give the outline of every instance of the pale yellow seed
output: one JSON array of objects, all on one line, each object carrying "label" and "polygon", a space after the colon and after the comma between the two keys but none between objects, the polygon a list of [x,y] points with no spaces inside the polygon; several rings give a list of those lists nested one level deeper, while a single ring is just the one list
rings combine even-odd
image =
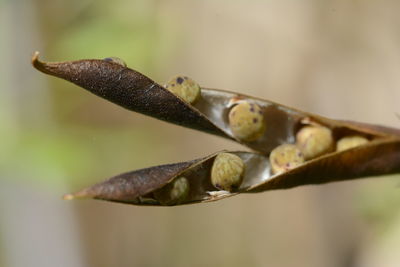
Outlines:
[{"label": "pale yellow seed", "polygon": [[341,151],[353,148],[359,146],[363,145],[369,142],[367,138],[360,136],[351,136],[347,137],[344,137],[338,140],[336,148],[337,151]]},{"label": "pale yellow seed", "polygon": [[304,163],[305,160],[303,155],[297,146],[293,144],[283,144],[273,149],[270,155],[270,162],[272,173],[276,174],[284,172],[294,168]]},{"label": "pale yellow seed", "polygon": [[109,58],[104,58],[105,61],[111,62],[121,65],[125,67],[127,66],[125,62],[121,59],[117,57],[107,57]]},{"label": "pale yellow seed", "polygon": [[221,190],[230,191],[234,189],[239,187],[242,181],[245,169],[245,165],[243,161],[239,156],[229,153],[220,153],[215,157],[211,171],[211,182],[213,186]]},{"label": "pale yellow seed", "polygon": [[329,128],[321,126],[305,126],[297,133],[296,138],[296,143],[298,147],[303,154],[306,160],[315,158],[331,151],[334,145],[334,141],[332,136],[332,132]]},{"label": "pale yellow seed", "polygon": [[189,184],[188,180],[184,177],[180,177],[174,181],[173,187],[171,190],[170,195],[171,199],[177,200],[180,199],[185,196],[186,197],[189,190]]},{"label": "pale yellow seed", "polygon": [[172,205],[182,203],[187,197],[189,193],[190,188],[188,179],[182,176],[180,176],[160,189],[154,192],[154,197],[163,205]]},{"label": "pale yellow seed", "polygon": [[228,118],[230,128],[234,136],[241,140],[248,141],[253,141],[259,138],[264,132],[265,128],[265,124],[262,109],[256,103],[251,103],[244,101],[236,105],[230,110]]},{"label": "pale yellow seed", "polygon": [[201,93],[201,89],[199,85],[193,80],[185,76],[176,76],[171,79],[166,83],[165,88],[181,98],[185,101],[191,104],[195,103],[200,97]]}]

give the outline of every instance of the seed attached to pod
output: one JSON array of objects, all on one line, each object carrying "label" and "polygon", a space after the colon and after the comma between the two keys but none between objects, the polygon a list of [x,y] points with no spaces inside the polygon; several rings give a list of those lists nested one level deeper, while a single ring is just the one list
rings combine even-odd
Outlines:
[{"label": "seed attached to pod", "polygon": [[297,145],[300,150],[303,154],[306,160],[315,158],[319,156],[332,150],[334,143],[333,137],[332,136],[332,132],[329,128],[321,126],[305,126],[297,133],[296,138]]},{"label": "seed attached to pod", "polygon": [[304,163],[305,160],[303,155],[297,146],[293,144],[282,144],[271,151],[270,156],[270,162],[272,173],[276,174],[284,172],[294,168]]},{"label": "seed attached to pod", "polygon": [[123,66],[126,67],[127,65],[123,60],[117,57],[109,57],[105,58],[102,60],[115,63]]},{"label": "seed attached to pod", "polygon": [[211,171],[211,182],[213,186],[221,190],[230,191],[239,187],[242,181],[244,172],[245,170],[245,166],[243,160],[239,156],[229,153],[220,153],[215,157]]},{"label": "seed attached to pod", "polygon": [[248,141],[253,141],[260,137],[264,132],[265,126],[262,109],[256,104],[245,101],[241,101],[230,110],[229,115],[229,125],[232,132],[234,136],[241,140]]},{"label": "seed attached to pod", "polygon": [[337,151],[341,151],[353,148],[359,146],[363,145],[369,142],[367,138],[360,136],[351,136],[347,137],[344,137],[338,140],[336,148]]},{"label": "seed attached to pod", "polygon": [[165,88],[181,98],[187,102],[191,104],[195,103],[200,97],[201,88],[200,87],[195,81],[185,76],[176,76],[169,80],[165,86]]},{"label": "seed attached to pod", "polygon": [[182,203],[187,197],[189,193],[190,188],[188,179],[182,176],[175,179],[174,180],[163,187],[154,192],[154,197],[163,205],[173,205]]}]

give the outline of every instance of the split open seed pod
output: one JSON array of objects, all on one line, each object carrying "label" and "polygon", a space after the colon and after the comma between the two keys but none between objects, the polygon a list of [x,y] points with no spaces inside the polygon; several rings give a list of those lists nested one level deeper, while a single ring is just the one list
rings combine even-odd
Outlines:
[{"label": "split open seed pod", "polygon": [[[36,52],[32,59],[33,66],[44,73],[59,77],[74,83],[97,95],[125,108],[176,124],[221,136],[233,140],[250,148],[255,152],[226,152],[236,155],[243,161],[244,167],[243,177],[239,184],[229,191],[221,190],[212,185],[211,177],[213,164],[220,151],[204,158],[185,162],[152,167],[122,174],[73,194],[67,194],[65,198],[87,197],[141,205],[162,205],[155,196],[156,192],[179,177],[184,176],[189,181],[189,191],[184,199],[176,203],[177,205],[213,201],[243,193],[252,193],[275,189],[286,189],[301,185],[325,183],[400,172],[400,130],[391,128],[354,122],[334,120],[299,110],[266,100],[228,91],[205,88],[201,88],[201,97],[191,104],[176,96],[171,92],[142,74],[123,65],[112,61],[95,59],[48,63],[40,61]],[[359,136],[366,138],[368,142],[343,151],[327,150],[315,157],[282,172],[273,173],[269,159],[271,151],[283,144],[296,144],[296,136],[301,129],[310,126],[319,126],[329,129],[334,143],[346,137]],[[235,105],[244,101],[257,105],[262,115],[263,129],[255,139],[237,138],[229,122],[229,113]]]}]

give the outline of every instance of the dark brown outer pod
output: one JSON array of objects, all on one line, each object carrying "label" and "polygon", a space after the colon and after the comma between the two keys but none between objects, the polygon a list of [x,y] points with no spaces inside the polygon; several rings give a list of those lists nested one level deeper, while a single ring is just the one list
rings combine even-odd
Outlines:
[{"label": "dark brown outer pod", "polygon": [[153,194],[176,178],[183,176],[188,180],[190,189],[186,198],[178,205],[213,201],[236,195],[241,192],[244,192],[254,184],[268,180],[270,176],[270,171],[268,161],[263,155],[257,153],[237,152],[229,152],[239,157],[246,166],[252,167],[244,173],[242,182],[240,186],[237,190],[230,192],[217,189],[212,183],[210,178],[211,172],[215,158],[222,153],[215,153],[206,157],[186,162],[157,166],[125,173],[118,175],[98,184],[91,186],[73,194],[66,194],[63,199],[84,198],[92,198],[118,202],[142,205],[165,205],[157,201],[157,196]]},{"label": "dark brown outer pod", "polygon": [[161,86],[149,78],[136,71],[117,63],[107,60],[100,60],[96,59],[46,63],[39,60],[37,51],[32,58],[32,63],[34,67],[44,73],[52,75],[69,81],[87,90],[96,95],[112,102],[127,109],[141,113],[166,121],[187,127],[200,130],[218,135],[224,135],[224,133],[209,121],[206,117],[195,110],[191,109],[189,105]]},{"label": "dark brown outer pod", "polygon": [[271,171],[271,167],[267,158],[260,154],[248,152],[228,152],[236,155],[242,159],[246,167],[243,181],[237,191],[230,192],[217,190],[211,182],[210,175],[212,164],[218,154],[213,154],[207,157],[191,161],[152,167],[122,174],[73,194],[64,195],[64,199],[83,198],[92,198],[138,205],[158,205],[162,206],[152,194],[177,177],[184,176],[189,180],[190,190],[185,200],[179,203],[179,205],[216,201],[242,193],[256,193],[270,190],[287,189],[303,185],[319,184],[331,182],[361,178],[376,175],[382,175],[400,172],[400,139],[390,139],[371,142],[367,145],[331,154],[312,160],[286,172],[274,175]]},{"label": "dark brown outer pod", "polygon": [[[297,110],[274,102],[227,91],[204,88],[201,91],[202,96],[195,104],[191,105],[183,101],[163,87],[141,73],[111,61],[93,59],[50,63],[39,61],[37,51],[32,58],[33,66],[44,73],[59,77],[74,83],[103,98],[130,110],[145,114],[165,121],[232,139],[262,153],[268,153],[277,146],[283,143],[293,143],[295,139],[295,134],[302,125],[305,118],[330,128],[337,134],[342,135],[347,133],[377,136],[400,135],[400,130],[343,121],[336,121],[313,114]],[[267,129],[257,140],[247,141],[236,139],[229,126],[228,114],[233,104],[243,100],[249,100],[261,107]]]},{"label": "dark brown outer pod", "polygon": [[[106,60],[83,60],[64,62],[45,63],[38,60],[38,53],[35,53],[32,63],[38,70],[70,81],[101,97],[128,109],[152,116],[173,123],[232,139],[249,147],[258,152],[231,152],[242,159],[246,170],[241,184],[231,192],[219,190],[211,184],[210,174],[216,154],[200,159],[181,163],[158,166],[122,174],[74,194],[68,194],[64,198],[88,197],[140,205],[160,205],[153,193],[179,176],[188,178],[190,191],[182,204],[205,202],[217,200],[240,193],[250,193],[276,189],[285,189],[308,184],[317,184],[400,172],[400,130],[376,125],[345,121],[333,120],[285,106],[274,102],[227,91],[201,88],[201,98],[191,105],[182,100],[144,75],[115,62]],[[294,144],[296,140],[296,133],[306,125],[319,125],[329,128],[335,141],[345,137],[357,135],[369,139],[368,143],[341,152],[329,151],[294,168],[278,174],[272,174],[268,156],[272,150],[281,144]],[[230,129],[228,115],[233,106],[244,99],[259,106],[266,128],[262,135],[255,140],[247,141],[237,139]]]}]

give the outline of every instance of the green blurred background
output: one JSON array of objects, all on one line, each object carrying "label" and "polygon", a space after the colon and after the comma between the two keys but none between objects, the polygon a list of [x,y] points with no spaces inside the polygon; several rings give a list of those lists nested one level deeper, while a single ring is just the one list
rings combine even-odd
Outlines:
[{"label": "green blurred background", "polygon": [[335,0],[202,1],[154,0],[129,1],[83,0],[0,0],[0,188],[0,266],[298,266],[368,266],[399,266],[400,262],[400,196],[398,175],[318,186],[309,186],[288,190],[241,196],[214,203],[170,208],[146,208],[91,200],[79,201],[62,201],[61,196],[119,173],[149,166],[193,159],[224,149],[245,149],[229,141],[172,125],[128,111],[94,96],[72,84],[40,73],[32,68],[29,59],[35,50],[41,51],[41,59],[52,61],[118,56],[126,61],[129,66],[162,83],[175,74],[186,74],[204,86],[232,90],[268,99],[333,118],[355,120],[399,127],[400,71],[400,2],[394,0],[370,1]]}]

